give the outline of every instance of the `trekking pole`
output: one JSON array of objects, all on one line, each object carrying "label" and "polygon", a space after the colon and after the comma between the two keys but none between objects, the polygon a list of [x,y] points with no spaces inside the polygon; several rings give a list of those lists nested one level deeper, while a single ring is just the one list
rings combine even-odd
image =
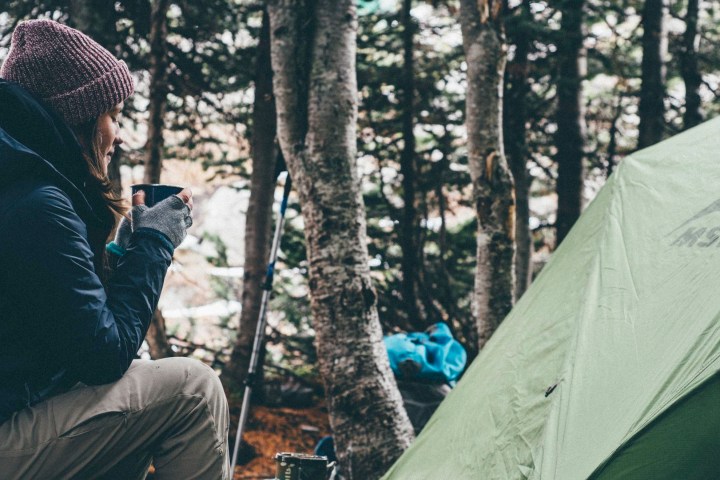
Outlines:
[{"label": "trekking pole", "polygon": [[267,308],[272,289],[275,265],[282,232],[289,195],[291,188],[291,179],[288,172],[285,182],[282,201],[273,239],[265,281],[263,285],[263,293],[251,357],[248,375],[245,381],[245,388],[232,459],[230,473],[234,475],[238,451],[249,410],[252,389],[257,379],[257,370],[265,333]]}]

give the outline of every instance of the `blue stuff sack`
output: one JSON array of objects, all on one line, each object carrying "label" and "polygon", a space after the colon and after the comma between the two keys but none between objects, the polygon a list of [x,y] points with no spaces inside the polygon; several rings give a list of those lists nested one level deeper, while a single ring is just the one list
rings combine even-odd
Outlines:
[{"label": "blue stuff sack", "polygon": [[464,369],[467,361],[467,354],[462,345],[453,338],[449,328],[445,323],[436,323],[425,332],[416,332],[386,336],[384,341],[388,354],[392,370],[398,379],[434,383],[446,383],[453,385]]}]

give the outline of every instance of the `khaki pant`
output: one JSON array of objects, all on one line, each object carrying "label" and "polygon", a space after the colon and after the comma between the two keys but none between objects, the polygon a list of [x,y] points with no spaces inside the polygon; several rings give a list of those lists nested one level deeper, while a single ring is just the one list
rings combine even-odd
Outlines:
[{"label": "khaki pant", "polygon": [[228,407],[220,381],[210,368],[195,359],[171,358],[157,361],[135,360],[122,378],[115,383],[98,386],[87,386],[80,384],[71,390],[18,412],[0,426],[0,480],[97,479],[144,479],[151,461],[156,467],[156,480],[229,479],[229,467],[227,447],[228,421]]}]

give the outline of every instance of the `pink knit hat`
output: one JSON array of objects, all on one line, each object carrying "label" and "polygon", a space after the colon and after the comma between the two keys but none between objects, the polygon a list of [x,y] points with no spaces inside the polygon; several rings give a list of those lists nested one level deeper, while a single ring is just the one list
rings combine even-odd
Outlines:
[{"label": "pink knit hat", "polygon": [[31,20],[19,24],[13,33],[10,51],[0,71],[0,77],[18,83],[58,112],[71,126],[93,120],[130,96],[134,90],[134,82],[125,63],[116,59],[109,51],[81,32],[51,20]]}]

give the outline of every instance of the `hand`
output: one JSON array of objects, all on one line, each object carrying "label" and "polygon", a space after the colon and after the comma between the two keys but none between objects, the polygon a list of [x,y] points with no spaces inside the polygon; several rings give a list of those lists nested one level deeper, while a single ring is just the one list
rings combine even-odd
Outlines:
[{"label": "hand", "polygon": [[[174,196],[178,196],[192,211],[193,205],[192,194],[191,189],[185,188]],[[145,205],[145,199],[146,195],[144,190],[138,190],[132,197],[132,206],[141,205]]]},{"label": "hand", "polygon": [[143,228],[155,230],[165,235],[176,249],[186,236],[187,230],[192,224],[191,210],[193,205],[192,198],[192,192],[188,189],[183,189],[181,192],[166,199],[149,208],[144,205],[145,196],[144,192],[140,191],[133,195],[132,224],[133,231]]},{"label": "hand", "polygon": [[[113,242],[123,250],[127,250],[132,232],[132,224],[130,214],[122,218],[116,231],[116,234]],[[133,206],[145,203],[144,202],[144,192],[139,192],[143,194],[142,198],[136,194],[132,199],[132,204]]]}]

